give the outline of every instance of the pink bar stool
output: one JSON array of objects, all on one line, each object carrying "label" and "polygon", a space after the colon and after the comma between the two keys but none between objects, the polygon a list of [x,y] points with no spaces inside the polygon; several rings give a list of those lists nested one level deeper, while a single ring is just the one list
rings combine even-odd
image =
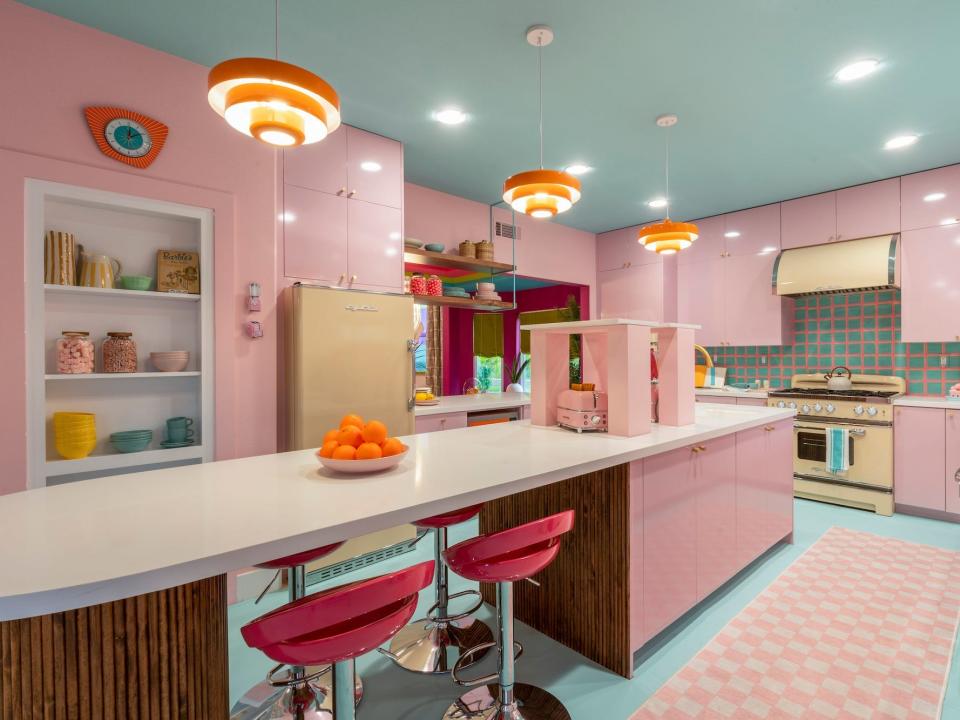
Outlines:
[{"label": "pink bar stool", "polygon": [[[309,675],[313,677],[310,684],[317,696],[324,698],[321,705],[328,710],[332,705],[329,689],[330,680],[329,676],[330,666],[318,667],[305,667],[293,665],[287,671],[287,677],[282,679],[276,675],[277,667],[262,681],[247,691],[231,710],[231,720],[250,720],[261,718],[284,717],[270,713],[281,712],[289,705],[291,692],[289,682]],[[283,570],[287,571],[289,602],[294,602],[306,596],[306,564],[326,556],[339,549],[343,542],[338,542],[257,564],[258,568],[276,570],[276,574],[256,599],[255,604],[261,600]],[[361,701],[363,689],[361,680],[358,675],[355,680],[356,703]]]},{"label": "pink bar stool", "polygon": [[[449,595],[448,570],[442,561],[442,554],[447,548],[447,530],[450,526],[464,522],[476,516],[482,508],[482,503],[470,507],[420,520],[414,523],[418,529],[433,530],[437,570],[435,576],[435,602],[426,613],[425,617],[408,625],[393,638],[389,650],[383,652],[405,669],[420,673],[448,673],[466,649],[479,645],[490,645],[493,638],[492,632],[486,624],[472,616],[483,604],[482,596],[475,589]],[[448,613],[449,600],[467,596],[476,596],[476,603],[465,611],[454,615]],[[473,654],[471,664],[480,660],[487,650]]]},{"label": "pink bar stool", "polygon": [[[519,580],[527,580],[548,566],[559,553],[561,536],[574,528],[574,510],[568,510],[517,527],[464,541],[446,550],[443,556],[450,569],[465,578],[497,584],[497,641],[466,650],[450,673],[458,685],[475,688],[460,696],[444,713],[444,720],[569,720],[570,715],[560,701],[547,691],[531,685],[515,683],[515,661],[522,653],[522,645],[514,640],[513,583]],[[473,654],[495,646],[498,651],[498,673],[470,680],[460,679],[459,672],[469,661]]]},{"label": "pink bar stool", "polygon": [[356,713],[354,689],[355,658],[372,650],[388,640],[410,620],[416,609],[419,591],[430,583],[434,573],[434,561],[427,561],[402,570],[310,595],[285,605],[245,625],[240,631],[248,646],[258,649],[278,663],[296,667],[332,664],[332,708],[325,709],[310,683],[310,675],[288,681],[290,692],[289,703],[282,714],[262,715],[263,720],[285,718],[300,720],[354,720]]}]

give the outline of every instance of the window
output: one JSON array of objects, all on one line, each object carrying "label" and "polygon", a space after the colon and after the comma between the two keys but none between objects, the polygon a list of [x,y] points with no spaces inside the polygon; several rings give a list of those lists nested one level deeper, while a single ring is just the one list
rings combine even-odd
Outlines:
[{"label": "window", "polygon": [[[531,388],[531,370],[529,362],[522,372],[520,383],[523,387],[523,391],[529,393]],[[521,353],[521,361],[529,360],[529,353]]]},{"label": "window", "polygon": [[414,323],[415,327],[418,331],[415,340],[415,372],[419,374],[424,374],[427,370],[427,338],[428,316],[428,306],[424,305],[414,304]]},{"label": "window", "polygon": [[489,393],[500,393],[503,389],[503,379],[502,357],[486,357],[478,355],[474,357],[474,374],[480,386],[481,391]]},{"label": "window", "polygon": [[500,393],[503,389],[503,356],[504,352],[503,331],[503,316],[496,313],[476,313],[473,319],[474,376],[477,380],[483,392]]}]

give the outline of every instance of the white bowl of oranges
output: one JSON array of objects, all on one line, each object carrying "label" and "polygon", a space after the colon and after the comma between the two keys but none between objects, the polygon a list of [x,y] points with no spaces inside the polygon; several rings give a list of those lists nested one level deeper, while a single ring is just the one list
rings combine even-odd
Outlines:
[{"label": "white bowl of oranges", "polygon": [[316,451],[317,458],[323,466],[336,472],[356,474],[383,471],[394,467],[402,461],[410,449],[396,438],[389,437],[386,425],[378,420],[365,421],[357,414],[349,414],[342,418],[339,428],[332,429],[326,433],[322,447]]}]

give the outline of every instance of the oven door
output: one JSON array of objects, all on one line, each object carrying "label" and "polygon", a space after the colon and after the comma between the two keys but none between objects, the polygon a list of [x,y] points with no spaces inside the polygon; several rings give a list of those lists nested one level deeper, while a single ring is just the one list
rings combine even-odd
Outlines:
[{"label": "oven door", "polygon": [[[891,426],[834,424],[800,421],[794,425],[794,474],[805,477],[887,489],[893,488],[893,430]],[[848,432],[848,448],[849,468],[847,472],[831,473],[826,468],[826,430],[833,427],[845,428]]]}]

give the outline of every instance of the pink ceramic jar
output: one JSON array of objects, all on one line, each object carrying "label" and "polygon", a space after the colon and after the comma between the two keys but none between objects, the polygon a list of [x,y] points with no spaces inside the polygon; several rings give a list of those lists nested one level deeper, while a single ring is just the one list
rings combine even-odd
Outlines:
[{"label": "pink ceramic jar", "polygon": [[57,351],[57,369],[60,374],[88,374],[94,372],[94,346],[87,331],[63,331],[61,337],[57,341],[56,347]]}]

